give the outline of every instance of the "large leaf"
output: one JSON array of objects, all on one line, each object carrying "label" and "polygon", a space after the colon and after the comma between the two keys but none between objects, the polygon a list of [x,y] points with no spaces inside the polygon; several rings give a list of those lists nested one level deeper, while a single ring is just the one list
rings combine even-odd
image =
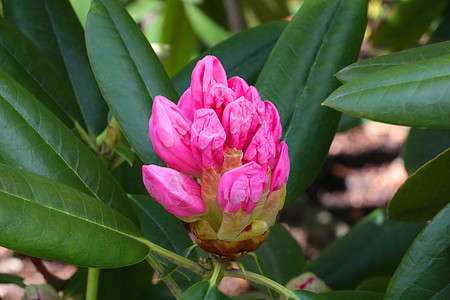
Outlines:
[{"label": "large leaf", "polygon": [[93,134],[101,133],[106,128],[108,108],[103,99],[91,69],[87,55],[84,39],[84,31],[71,5],[69,0],[27,0],[17,1],[5,0],[4,5],[5,16],[9,19],[33,41],[61,74],[70,81],[81,109],[83,120],[79,120],[80,123],[86,123]]},{"label": "large leaf", "polygon": [[378,71],[401,65],[423,61],[445,55],[450,54],[450,41],[447,41],[409,49],[386,55],[376,57],[356,62],[339,71],[336,75],[342,82],[348,82],[362,77]]},{"label": "large leaf", "polygon": [[192,242],[186,230],[180,221],[173,215],[168,212],[158,203],[149,196],[141,195],[134,195],[130,197],[136,208],[143,232],[149,240],[168,250],[181,254],[185,249],[192,245]]},{"label": "large leaf", "polygon": [[201,281],[193,285],[183,293],[179,299],[182,300],[189,300],[193,299],[200,300],[219,300],[220,296],[219,292],[216,285],[212,284],[210,281],[204,280],[206,281]]},{"label": "large leaf", "polygon": [[209,49],[193,60],[173,77],[173,83],[179,95],[180,95],[189,87],[191,79],[191,74],[197,62],[207,55],[214,55],[221,61],[229,77],[239,76],[245,79],[249,84],[253,84],[266,61],[269,54],[278,38],[288,22],[286,21],[279,21],[249,29],[235,35],[221,43]]},{"label": "large leaf", "polygon": [[432,219],[434,215],[449,203],[450,199],[450,148],[418,170],[406,180],[404,184],[400,187],[389,203],[388,208],[388,218],[402,221],[426,221]]},{"label": "large leaf", "polygon": [[450,87],[448,83],[450,79],[450,54],[411,64],[402,65],[379,71],[350,82],[339,88],[328,97],[324,103],[325,105],[350,114],[377,121],[400,125],[436,128],[450,128]]},{"label": "large leaf", "polygon": [[[282,284],[286,284],[289,280],[303,272],[306,264],[306,259],[302,249],[298,243],[284,227],[277,223],[272,228],[268,238],[264,244],[259,249],[254,252],[262,259],[268,270],[272,279]],[[284,245],[281,248],[280,245]]]},{"label": "large leaf", "polygon": [[152,99],[158,95],[163,95],[172,100],[177,100],[177,95],[157,56],[153,51],[146,38],[118,0],[93,0],[91,9],[88,15],[86,27],[86,40],[89,55],[95,75],[105,98],[109,105],[112,112],[131,145],[132,145],[143,162],[147,164],[161,161],[156,154],[148,137],[148,121],[151,115]]},{"label": "large leaf", "polygon": [[5,165],[0,165],[0,240],[1,246],[33,256],[60,261],[81,266],[103,268],[111,268],[138,263],[147,255],[149,249],[140,240],[145,239],[139,229],[129,220],[100,201],[68,186],[46,178]]},{"label": "large leaf", "polygon": [[270,55],[256,83],[262,98],[274,102],[280,114],[285,140],[289,147],[291,166],[291,174],[287,186],[287,204],[293,201],[310,185],[326,157],[327,153],[340,119],[340,113],[321,106],[321,102],[340,84],[333,75],[339,70],[357,59],[366,24],[367,0],[345,0],[335,1],[317,0],[315,1],[306,1],[286,27]]},{"label": "large leaf", "polygon": [[431,24],[445,9],[448,4],[448,0],[430,0],[426,1],[420,0],[404,0],[395,2],[392,14],[378,26],[377,30],[373,34],[373,45],[386,47],[393,50],[400,50],[417,44],[420,38],[429,28]]},{"label": "large leaf", "polygon": [[426,227],[420,234],[411,246],[402,261],[394,275],[388,287],[385,299],[430,299],[444,289],[449,283],[448,271],[450,270],[450,241],[449,237],[450,227],[450,204],[447,204]]},{"label": "large leaf", "polygon": [[73,126],[73,120],[77,120],[81,119],[81,112],[72,91],[65,81],[44,56],[31,41],[13,26],[5,18],[0,18],[0,68],[15,80],[23,86],[38,99],[60,119],[68,126]]},{"label": "large leaf", "polygon": [[393,274],[404,254],[416,236],[425,225],[422,223],[406,223],[390,220],[386,220],[386,214],[384,210],[378,209],[366,217],[350,230],[348,234],[336,241],[307,266],[307,270],[312,272],[322,279],[333,289],[343,289],[354,288],[360,282],[366,279],[374,276],[389,275]]},{"label": "large leaf", "polygon": [[428,161],[432,159],[442,152],[449,148],[450,148],[450,129],[435,129],[415,128],[411,128],[406,141],[403,147],[403,158],[406,171],[411,174]]},{"label": "large leaf", "polygon": [[3,162],[20,168],[58,181],[80,190],[100,200],[133,220],[137,221],[137,217],[132,205],[121,187],[96,156],[66,127],[49,111],[29,93],[0,70],[0,156]]}]

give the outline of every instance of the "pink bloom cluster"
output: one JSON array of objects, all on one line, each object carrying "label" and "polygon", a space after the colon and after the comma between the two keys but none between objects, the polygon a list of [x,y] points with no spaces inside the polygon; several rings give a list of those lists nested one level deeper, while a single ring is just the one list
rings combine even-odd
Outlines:
[{"label": "pink bloom cluster", "polygon": [[[172,214],[189,221],[207,214],[211,207],[208,203],[212,197],[224,212],[235,213],[240,210],[251,215],[261,199],[265,199],[272,193],[282,188],[287,181],[290,167],[286,142],[280,142],[282,131],[278,111],[270,101],[262,101],[256,88],[248,85],[240,76],[227,79],[225,70],[217,58],[213,56],[207,56],[196,64],[192,74],[190,87],[185,91],[177,105],[162,96],[157,96],[154,100],[149,126],[149,136],[156,152],[171,168],[166,168],[153,165],[143,166],[143,181],[150,195]],[[208,180],[212,175],[216,180]]]}]

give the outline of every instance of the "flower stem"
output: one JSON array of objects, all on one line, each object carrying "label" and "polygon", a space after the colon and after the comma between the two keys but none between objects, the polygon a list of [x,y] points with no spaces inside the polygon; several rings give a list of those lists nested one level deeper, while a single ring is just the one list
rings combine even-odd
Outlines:
[{"label": "flower stem", "polygon": [[223,274],[224,264],[215,259],[214,260],[214,267],[211,276],[209,280],[212,284],[217,285],[220,283]]},{"label": "flower stem", "polygon": [[[172,293],[176,298],[177,299],[180,297],[183,292],[171,276],[167,276],[162,279],[163,281]],[[160,263],[153,257],[151,253],[147,255],[146,259],[149,264],[153,267],[158,276],[158,277],[162,275],[164,270]]]},{"label": "flower stem", "polygon": [[240,278],[246,279],[253,282],[258,283],[276,291],[277,292],[286,296],[287,298],[298,299],[298,298],[293,292],[282,285],[264,276],[251,272],[244,272],[240,270],[235,269],[231,270],[224,270],[224,276]]},{"label": "flower stem", "polygon": [[181,267],[191,271],[200,275],[204,278],[209,272],[203,268],[197,263],[180,255],[176,254],[147,240],[145,240],[146,245],[150,247],[150,251],[167,260]]},{"label": "flower stem", "polygon": [[98,289],[99,277],[100,269],[94,268],[89,268],[88,271],[87,283],[86,296],[86,300],[96,300],[97,298]]}]

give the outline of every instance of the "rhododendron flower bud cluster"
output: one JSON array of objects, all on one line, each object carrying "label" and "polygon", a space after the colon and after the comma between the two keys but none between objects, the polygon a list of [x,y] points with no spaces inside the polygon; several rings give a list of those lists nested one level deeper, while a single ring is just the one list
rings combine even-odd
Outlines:
[{"label": "rhododendron flower bud cluster", "polygon": [[224,260],[234,260],[258,248],[266,238],[278,212],[283,206],[286,192],[285,187],[289,174],[290,166],[286,142],[280,142],[282,131],[278,111],[270,101],[262,101],[256,88],[248,85],[240,76],[227,79],[226,71],[215,56],[207,56],[198,62],[192,74],[190,86],[176,104],[162,96],[155,97],[149,124],[149,135],[156,153],[167,163],[168,168],[151,165],[143,166],[143,181],[150,195],[168,211],[189,224],[199,246]]}]

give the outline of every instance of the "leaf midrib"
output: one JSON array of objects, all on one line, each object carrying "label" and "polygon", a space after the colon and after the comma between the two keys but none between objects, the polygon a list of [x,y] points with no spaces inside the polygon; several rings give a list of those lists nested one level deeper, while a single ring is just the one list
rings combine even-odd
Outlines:
[{"label": "leaf midrib", "polygon": [[125,233],[126,232],[120,231],[117,227],[117,225],[114,214],[114,220],[116,227],[116,228],[110,227],[104,224],[98,223],[91,220],[75,214],[72,214],[67,211],[62,210],[33,200],[23,197],[23,196],[11,193],[1,188],[0,193],[4,194],[21,200],[25,202],[42,206],[48,209],[56,212],[62,214],[69,216],[69,217],[78,219],[95,225],[111,231],[128,237],[140,242],[145,245],[146,244],[142,242],[143,237],[140,237]]}]

